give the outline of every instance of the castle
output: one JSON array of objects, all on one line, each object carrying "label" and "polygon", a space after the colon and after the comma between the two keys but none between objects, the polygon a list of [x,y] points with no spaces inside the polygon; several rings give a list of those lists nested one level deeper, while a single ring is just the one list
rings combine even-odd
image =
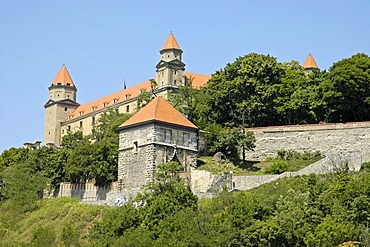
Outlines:
[{"label": "castle", "polygon": [[[228,188],[235,188],[230,174],[220,178],[207,173],[194,171],[200,145],[200,133],[197,127],[165,100],[169,92],[175,92],[180,87],[191,81],[193,87],[198,89],[206,84],[211,76],[207,75],[185,72],[185,65],[182,61],[182,50],[171,32],[160,52],[160,60],[156,66],[156,75],[155,80],[148,80],[129,88],[117,92],[82,105],[77,102],[77,88],[64,64],[49,87],[49,98],[45,105],[44,144],[60,148],[62,137],[70,132],[82,131],[84,135],[91,134],[94,126],[98,121],[100,116],[111,108],[120,113],[134,113],[137,108],[138,97],[143,90],[150,92],[156,97],[119,127],[119,140],[118,183],[120,187],[120,192],[135,193],[141,190],[143,186],[155,180],[155,173],[157,165],[173,161],[177,162],[183,166],[182,177],[188,181],[195,192],[207,193],[217,187],[222,189],[226,182]],[[303,65],[307,74],[319,68],[310,53]],[[116,197],[116,193],[110,196]],[[203,190],[198,188],[204,186]],[[124,191],[121,190],[124,184]]]},{"label": "castle", "polygon": [[[44,125],[44,145],[48,145],[60,147],[62,138],[66,133],[80,130],[85,135],[91,134],[93,127],[98,120],[101,114],[105,112],[110,108],[114,108],[120,113],[134,113],[137,107],[137,99],[142,89],[153,93],[158,96],[166,96],[170,91],[174,91],[186,83],[191,80],[193,88],[199,88],[205,85],[210,78],[208,75],[185,72],[185,65],[182,60],[182,51],[172,32],[171,32],[160,52],[160,60],[156,66],[155,84],[150,80],[145,81],[134,86],[100,98],[82,105],[77,102],[77,88],[64,64],[49,87],[49,95],[48,100],[44,106],[45,110]],[[319,67],[310,53],[303,64],[304,68],[307,74]]]},{"label": "castle", "polygon": [[182,51],[172,32],[170,34],[160,52],[160,60],[156,66],[155,84],[150,80],[145,81],[132,87],[117,92],[106,96],[85,104],[80,105],[76,100],[77,94],[77,88],[64,64],[49,87],[49,96],[48,100],[44,106],[45,110],[44,135],[44,144],[59,147],[63,136],[70,132],[81,130],[84,135],[91,134],[93,127],[97,122],[101,114],[105,112],[110,108],[114,108],[120,113],[134,113],[137,107],[137,99],[141,91],[153,92],[155,95],[166,97],[169,91],[174,91],[191,80],[193,88],[199,88],[206,84],[211,77],[208,75],[185,72],[185,65],[182,61]]}]

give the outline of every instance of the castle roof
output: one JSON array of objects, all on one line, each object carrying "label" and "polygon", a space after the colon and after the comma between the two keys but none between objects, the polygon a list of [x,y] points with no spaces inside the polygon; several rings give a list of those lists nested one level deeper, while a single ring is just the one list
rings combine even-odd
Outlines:
[{"label": "castle roof", "polygon": [[67,86],[74,86],[75,88],[75,84],[74,84],[72,79],[64,63],[57,75],[54,79],[52,83],[52,86],[62,85]]},{"label": "castle roof", "polygon": [[[82,117],[94,112],[117,105],[125,101],[128,101],[134,99],[139,96],[142,89],[149,92],[151,91],[151,84],[149,80],[128,88],[106,96],[90,102],[79,106],[76,110],[73,111],[66,121],[66,122],[74,120],[80,117]],[[206,75],[184,72],[187,79],[193,78],[192,83],[193,87],[198,89],[206,84],[210,78],[210,75]]]},{"label": "castle roof", "polygon": [[311,54],[310,52],[306,59],[303,65],[304,68],[307,69],[317,69],[319,68],[316,63],[312,55]]},{"label": "castle roof", "polygon": [[162,50],[171,49],[176,49],[181,50],[179,45],[176,40],[172,32],[171,32],[164,45],[162,49]]},{"label": "castle roof", "polygon": [[120,126],[119,129],[122,129],[143,124],[150,122],[159,122],[177,125],[179,126],[186,127],[194,129],[198,128],[177,110],[168,102],[161,97],[156,97],[144,107]]}]

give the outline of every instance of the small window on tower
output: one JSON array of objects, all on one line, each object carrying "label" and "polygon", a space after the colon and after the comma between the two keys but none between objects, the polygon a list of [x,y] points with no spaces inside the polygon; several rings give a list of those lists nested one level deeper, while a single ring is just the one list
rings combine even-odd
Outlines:
[{"label": "small window on tower", "polygon": [[64,109],[65,113],[68,109],[66,106]]},{"label": "small window on tower", "polygon": [[174,85],[176,85],[176,80],[174,80]]},{"label": "small window on tower", "polygon": [[71,84],[69,83],[65,84],[68,86],[71,86]]},{"label": "small window on tower", "polygon": [[71,130],[71,126],[69,124],[67,127],[67,131],[70,132]]},{"label": "small window on tower", "polygon": [[57,85],[62,85],[62,83],[60,82],[58,82]]}]

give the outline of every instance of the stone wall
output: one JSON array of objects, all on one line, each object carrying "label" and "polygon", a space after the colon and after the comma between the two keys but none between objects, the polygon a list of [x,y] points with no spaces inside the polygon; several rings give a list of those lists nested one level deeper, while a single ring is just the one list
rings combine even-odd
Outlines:
[{"label": "stone wall", "polygon": [[271,127],[251,128],[247,131],[253,131],[256,138],[256,146],[253,152],[247,152],[247,159],[252,160],[261,160],[269,156],[276,155],[276,151],[280,149],[290,150],[289,149],[302,151],[307,150],[320,150],[324,155],[343,154],[348,154],[366,151],[370,143],[370,122],[358,122],[354,123],[315,124],[307,125],[277,126]]},{"label": "stone wall", "polygon": [[343,170],[348,168],[348,169],[356,171],[360,170],[361,164],[367,161],[370,161],[370,150],[364,150],[366,151],[351,152],[344,154],[330,154],[324,158],[298,171],[294,172],[286,172],[279,175],[252,176],[233,176],[232,180],[233,188],[237,190],[248,190],[259,186],[263,184],[269,183],[276,180],[287,177],[300,176],[312,174],[324,174]]},{"label": "stone wall", "polygon": [[118,182],[113,182],[103,187],[99,187],[92,183],[75,184],[73,183],[65,182],[60,184],[59,190],[56,190],[53,196],[56,197],[75,197],[80,198],[84,201],[95,201],[106,200],[106,196],[109,192],[118,190],[117,183]]},{"label": "stone wall", "polygon": [[190,187],[192,191],[196,195],[201,198],[207,197],[211,197],[215,196],[220,192],[226,187],[228,190],[232,190],[232,177],[231,173],[224,173],[220,175],[215,175],[210,172],[203,170],[197,170],[191,167],[191,180]]}]

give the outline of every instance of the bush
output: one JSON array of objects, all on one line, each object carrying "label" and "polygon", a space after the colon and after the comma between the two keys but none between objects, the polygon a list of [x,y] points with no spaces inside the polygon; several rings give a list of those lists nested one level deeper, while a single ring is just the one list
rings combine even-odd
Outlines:
[{"label": "bush", "polygon": [[286,150],[282,149],[277,151],[277,158],[285,160],[292,160],[296,159],[307,160],[319,157],[323,157],[322,156],[321,152],[317,150],[313,151],[310,151],[306,150],[302,152],[301,152],[294,150]]},{"label": "bush", "polygon": [[287,171],[288,167],[288,163],[284,160],[278,159],[273,161],[271,166],[265,169],[265,173],[272,174],[280,174],[286,171]]},{"label": "bush", "polygon": [[365,163],[361,164],[361,169],[359,170],[364,171],[365,171],[369,172],[370,170],[370,162],[363,162]]}]

